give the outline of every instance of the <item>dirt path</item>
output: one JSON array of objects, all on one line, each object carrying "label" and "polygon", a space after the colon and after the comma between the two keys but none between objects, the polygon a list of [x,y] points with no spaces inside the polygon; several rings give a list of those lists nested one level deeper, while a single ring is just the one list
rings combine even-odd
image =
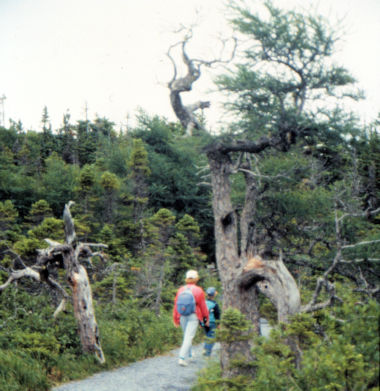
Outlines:
[{"label": "dirt path", "polygon": [[[202,355],[202,345],[197,345],[193,349],[196,355],[196,363],[191,363],[186,367],[180,367],[177,362],[179,349],[174,350],[165,355],[147,359],[116,370],[99,373],[85,380],[72,382],[62,385],[53,389],[53,391],[186,391],[190,390],[196,379],[198,371],[207,365],[207,361]],[[212,360],[218,360],[220,345],[216,344],[213,351]]]}]

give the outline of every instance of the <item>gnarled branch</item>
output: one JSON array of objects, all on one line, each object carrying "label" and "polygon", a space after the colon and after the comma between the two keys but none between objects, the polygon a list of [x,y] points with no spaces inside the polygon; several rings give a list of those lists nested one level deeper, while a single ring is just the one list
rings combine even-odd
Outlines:
[{"label": "gnarled branch", "polygon": [[[187,52],[186,46],[193,36],[193,32],[192,29],[188,29],[184,39],[170,46],[168,52],[166,53],[173,67],[173,76],[168,85],[170,92],[170,100],[172,108],[178,119],[188,135],[192,135],[193,129],[200,129],[201,125],[198,120],[195,114],[198,110],[208,108],[210,107],[210,101],[200,101],[186,106],[182,103],[181,93],[191,91],[194,83],[201,77],[201,66],[211,67],[215,64],[225,63],[231,61],[235,54],[237,43],[236,39],[233,39],[234,45],[233,49],[231,53],[231,58],[223,60],[222,57],[208,61],[199,59],[190,58]],[[172,54],[172,50],[180,46],[182,60],[186,68],[186,74],[180,78],[178,75],[178,68]],[[225,40],[223,43],[223,49],[225,48]]]},{"label": "gnarled branch", "polygon": [[290,316],[299,312],[300,308],[300,296],[298,287],[294,279],[284,264],[281,255],[278,260],[264,260],[258,255],[248,260],[242,271],[239,281],[240,286],[247,288],[252,285],[256,285],[261,293],[263,293],[273,303],[277,310],[278,318],[279,322],[287,322]]}]

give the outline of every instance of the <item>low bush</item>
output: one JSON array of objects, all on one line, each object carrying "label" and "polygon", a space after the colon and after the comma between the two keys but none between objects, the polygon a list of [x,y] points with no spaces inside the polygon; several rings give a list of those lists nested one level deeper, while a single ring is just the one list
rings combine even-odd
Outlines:
[{"label": "low bush", "polygon": [[121,302],[113,308],[110,304],[95,307],[99,326],[101,343],[107,361],[103,366],[91,355],[82,353],[76,322],[70,306],[54,320],[52,316],[55,308],[47,303],[46,297],[38,295],[34,296],[13,288],[7,290],[7,295],[0,295],[0,315],[3,320],[0,326],[0,391],[42,391],[50,389],[54,384],[76,379],[80,379],[99,371],[122,366],[135,361],[164,352],[178,345],[182,336],[180,330],[173,327],[170,311],[163,311],[159,317],[147,309],[139,308],[138,302],[132,301]]},{"label": "low bush", "polygon": [[[255,337],[255,376],[250,379],[245,378],[225,379],[221,378],[221,370],[219,364],[214,364],[202,372],[193,391],[264,391],[271,390],[282,391],[297,390],[312,391],[332,390],[336,391],[345,390],[370,390],[374,391],[379,389],[379,326],[378,321],[379,305],[375,300],[360,301],[360,297],[340,291],[340,295],[344,300],[344,304],[322,310],[313,314],[297,314],[290,324],[274,328],[269,339],[262,337]],[[285,342],[290,339],[296,340],[302,352],[302,361],[299,369],[295,365],[295,355]]]},{"label": "low bush", "polygon": [[50,384],[43,366],[38,360],[33,358],[29,355],[22,352],[18,352],[16,353],[12,351],[0,349],[0,389],[3,391],[42,391],[49,390]]}]

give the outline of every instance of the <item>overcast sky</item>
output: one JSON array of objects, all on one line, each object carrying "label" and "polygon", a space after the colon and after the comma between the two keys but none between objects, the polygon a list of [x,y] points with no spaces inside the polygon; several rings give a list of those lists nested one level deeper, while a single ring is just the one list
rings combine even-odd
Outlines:
[{"label": "overcast sky", "polygon": [[[217,48],[215,39],[222,34],[229,35],[223,0],[0,0],[0,96],[7,96],[4,102],[5,126],[9,126],[9,118],[22,121],[26,129],[40,130],[43,107],[47,106],[53,129],[60,128],[64,113],[69,109],[72,123],[85,118],[85,106],[87,101],[89,119],[93,120],[96,116],[105,117],[116,123],[117,129],[128,122],[132,124],[139,106],[150,114],[158,114],[174,120],[165,83],[170,80],[172,68],[165,54],[169,46],[178,39],[173,32],[181,24],[197,23],[196,35],[190,50],[197,57],[211,55]],[[278,5],[295,5],[300,9],[311,9],[326,16],[335,23],[342,18],[345,32],[337,58],[359,81],[359,86],[366,91],[367,99],[355,107],[365,121],[369,122],[375,118],[380,110],[380,0],[273,0]],[[194,85],[194,91],[185,98],[190,102],[199,99],[211,99],[206,95],[212,87],[205,76],[204,81]],[[206,113],[214,130],[218,127],[217,119],[221,117],[218,96],[214,94],[211,98],[213,107]]]}]

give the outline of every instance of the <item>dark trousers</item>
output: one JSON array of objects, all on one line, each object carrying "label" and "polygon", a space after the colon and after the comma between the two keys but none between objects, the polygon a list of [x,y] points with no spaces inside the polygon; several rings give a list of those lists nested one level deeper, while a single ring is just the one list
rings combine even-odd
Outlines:
[{"label": "dark trousers", "polygon": [[209,324],[211,325],[207,328],[205,328],[206,340],[204,344],[204,355],[206,356],[210,356],[211,354],[212,349],[215,342],[215,333],[216,325],[214,324]]}]

